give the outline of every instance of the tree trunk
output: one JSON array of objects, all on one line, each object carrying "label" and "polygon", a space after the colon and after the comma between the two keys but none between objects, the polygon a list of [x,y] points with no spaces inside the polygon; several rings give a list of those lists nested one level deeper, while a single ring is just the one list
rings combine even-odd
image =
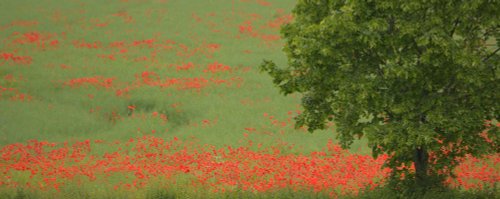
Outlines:
[{"label": "tree trunk", "polygon": [[423,147],[417,147],[415,150],[414,162],[415,168],[415,175],[416,185],[420,187],[424,187],[428,185],[428,155],[427,150]]}]

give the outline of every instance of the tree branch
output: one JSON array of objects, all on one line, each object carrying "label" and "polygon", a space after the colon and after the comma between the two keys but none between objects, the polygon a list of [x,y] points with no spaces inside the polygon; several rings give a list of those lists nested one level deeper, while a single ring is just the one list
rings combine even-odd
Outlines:
[{"label": "tree branch", "polygon": [[453,37],[454,34],[458,25],[460,22],[461,21],[457,18],[454,22],[454,23],[453,27],[450,33],[450,37]]},{"label": "tree branch", "polygon": [[420,48],[419,48],[417,43],[415,39],[412,39],[412,41],[418,53],[419,57],[422,55],[422,52]]},{"label": "tree branch", "polygon": [[395,120],[396,119],[394,115],[390,110],[386,109],[384,109],[384,110],[387,115],[385,116],[387,116],[389,120]]},{"label": "tree branch", "polygon": [[485,62],[496,54],[500,49],[500,47],[498,48],[493,52],[482,60],[484,62]]},{"label": "tree branch", "polygon": [[388,18],[388,25],[387,32],[388,34],[392,34],[394,30],[395,24],[395,20],[393,16],[390,16],[389,20]]}]

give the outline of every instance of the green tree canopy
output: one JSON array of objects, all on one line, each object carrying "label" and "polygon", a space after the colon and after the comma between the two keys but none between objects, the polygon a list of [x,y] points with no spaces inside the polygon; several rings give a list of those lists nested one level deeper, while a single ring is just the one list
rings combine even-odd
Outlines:
[{"label": "green tree canopy", "polygon": [[[422,182],[430,175],[440,175],[449,176],[458,159],[466,154],[478,155],[493,152],[499,152],[499,131],[496,125],[499,118],[499,79],[500,1],[496,0],[410,0],[406,1],[388,0],[299,0],[293,11],[295,21],[282,27],[282,36],[286,42],[284,50],[288,58],[288,67],[278,67],[271,61],[264,61],[261,67],[273,77],[275,83],[284,94],[303,93],[302,104],[304,111],[297,119],[297,126],[307,126],[310,131],[324,128],[326,121],[334,121],[340,142],[346,148],[357,138],[365,137],[375,156],[385,153],[390,156],[386,165],[393,169],[393,174],[398,178],[403,173],[416,178],[417,183]],[[398,166],[415,164],[416,173],[407,168],[398,171]]]}]

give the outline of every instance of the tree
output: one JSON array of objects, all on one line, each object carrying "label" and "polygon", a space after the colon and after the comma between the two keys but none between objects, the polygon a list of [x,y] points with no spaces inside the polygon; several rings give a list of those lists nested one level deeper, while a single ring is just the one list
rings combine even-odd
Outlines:
[{"label": "tree", "polygon": [[[393,179],[399,179],[403,174],[419,187],[427,187],[431,176],[449,177],[459,159],[467,154],[478,155],[499,151],[499,105],[500,99],[498,89],[499,82],[500,0],[459,0],[455,1],[433,0],[298,0],[293,12],[295,18],[293,22],[282,27],[281,34],[285,41],[284,51],[288,58],[288,67],[279,67],[271,61],[265,60],[260,67],[272,76],[274,82],[285,95],[296,92],[301,93],[304,112],[296,118],[296,127],[307,126],[310,132],[324,128],[326,121],[334,121],[341,145],[346,148],[357,138],[365,137],[375,157],[384,153],[390,156],[385,165],[392,169]],[[413,163],[414,171],[410,168]]]}]

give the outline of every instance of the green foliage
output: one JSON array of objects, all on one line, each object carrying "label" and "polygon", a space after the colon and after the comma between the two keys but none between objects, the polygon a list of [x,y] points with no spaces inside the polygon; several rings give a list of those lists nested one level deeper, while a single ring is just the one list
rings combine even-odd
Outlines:
[{"label": "green foliage", "polygon": [[[468,154],[479,155],[491,152],[499,152],[499,130],[496,124],[499,118],[499,95],[496,88],[500,83],[498,67],[500,62],[499,50],[500,32],[500,1],[494,0],[450,1],[418,0],[405,1],[385,0],[378,1],[356,0],[347,1],[335,0],[299,0],[293,12],[295,21],[282,27],[282,35],[286,43],[284,51],[288,58],[288,67],[280,68],[271,61],[265,61],[261,66],[263,70],[269,73],[284,94],[303,93],[302,104],[305,110],[297,119],[297,126],[307,126],[310,132],[325,128],[326,121],[335,121],[340,142],[346,148],[357,138],[366,137],[375,157],[381,154],[391,155],[386,165],[394,170],[394,179],[399,179],[401,175],[411,173],[408,165],[419,160],[424,165],[416,165],[417,171],[423,167],[427,174],[450,176],[458,158]],[[404,165],[408,166],[401,169],[395,169]],[[416,150],[424,152],[417,155]]]}]

